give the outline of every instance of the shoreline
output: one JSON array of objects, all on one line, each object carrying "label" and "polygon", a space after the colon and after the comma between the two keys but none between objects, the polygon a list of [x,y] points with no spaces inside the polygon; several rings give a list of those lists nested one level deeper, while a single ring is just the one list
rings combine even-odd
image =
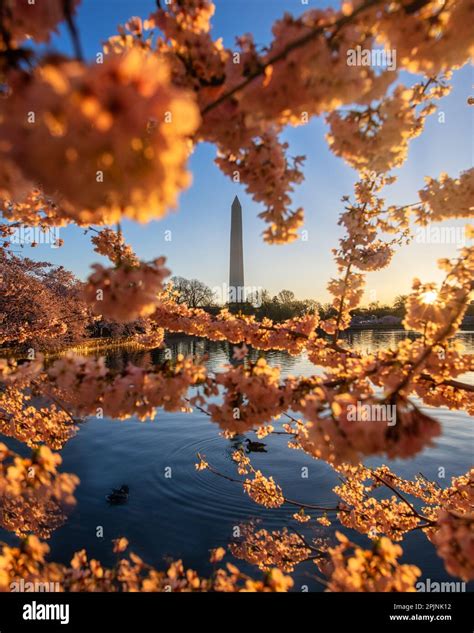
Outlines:
[{"label": "shoreline", "polygon": [[[43,354],[45,358],[59,357],[64,355],[69,352],[75,352],[79,354],[83,353],[85,354],[100,351],[105,351],[109,349],[130,347],[139,350],[153,349],[139,343],[134,337],[114,338],[93,338],[78,342],[61,348],[38,352]],[[0,348],[0,357],[21,357],[25,352],[17,348]]]},{"label": "shoreline", "polygon": [[[133,337],[112,339],[106,338],[98,338],[88,339],[59,349],[42,352],[46,358],[59,357],[69,352],[83,353],[85,354],[117,348],[134,348],[137,350],[155,349],[153,346],[149,347],[137,342],[137,340]],[[402,326],[383,324],[375,324],[369,327],[362,325],[353,325],[341,332],[342,337],[344,334],[365,331],[391,331],[404,332],[408,335],[417,335],[418,333],[412,330],[405,330]],[[0,357],[16,357],[20,356],[24,353],[16,348],[0,348]],[[180,338],[193,338],[203,339],[207,338],[176,332],[170,332],[165,334],[165,338],[173,340]],[[474,333],[474,328],[470,326],[461,327],[460,327],[457,333]]]}]

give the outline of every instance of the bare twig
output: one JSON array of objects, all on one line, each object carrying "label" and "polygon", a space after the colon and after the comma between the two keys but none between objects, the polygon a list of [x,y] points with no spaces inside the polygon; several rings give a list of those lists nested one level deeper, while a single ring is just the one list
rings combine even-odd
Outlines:
[{"label": "bare twig", "polygon": [[63,9],[66,22],[71,39],[76,58],[80,61],[84,61],[84,58],[81,45],[78,31],[72,12],[72,4],[71,0],[63,0]]}]

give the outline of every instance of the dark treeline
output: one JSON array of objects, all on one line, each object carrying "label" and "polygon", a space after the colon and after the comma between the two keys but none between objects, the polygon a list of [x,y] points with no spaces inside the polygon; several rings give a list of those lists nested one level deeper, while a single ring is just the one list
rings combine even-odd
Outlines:
[{"label": "dark treeline", "polygon": [[[6,337],[17,349],[28,349],[32,347],[44,350],[60,349],[90,339],[122,339],[145,333],[147,329],[146,319],[138,319],[131,323],[118,323],[94,316],[81,296],[82,283],[70,272],[45,262],[36,262],[10,254],[1,257],[0,302],[0,348],[5,346]],[[233,313],[253,315],[259,320],[268,318],[275,322],[316,313],[323,319],[335,316],[337,310],[329,303],[322,303],[312,299],[297,299],[292,291],[284,289],[272,296],[266,289],[249,296],[245,302],[225,305],[219,303],[211,288],[199,280],[173,277],[170,285],[175,301],[216,314],[225,306]],[[398,296],[391,305],[375,302],[352,311],[353,325],[363,327],[383,325],[385,317],[387,325],[398,325],[405,315],[405,296]],[[474,324],[474,302],[469,305],[464,323],[468,325]]]},{"label": "dark treeline", "polygon": [[[228,307],[233,313],[254,314],[259,320],[266,317],[276,322],[280,322],[292,318],[317,313],[323,320],[335,316],[336,311],[331,303],[322,303],[313,299],[297,299],[291,290],[282,290],[276,295],[271,295],[266,289],[249,296],[245,302],[223,305],[217,302],[215,295],[210,287],[198,280],[194,279],[189,280],[182,277],[173,277],[171,281],[176,300],[180,303],[184,303],[191,307],[204,309],[215,314],[223,307]],[[355,321],[361,322],[382,319],[386,317],[396,317],[401,321],[405,315],[405,307],[406,295],[398,295],[391,304],[383,304],[377,301],[372,302],[366,306],[355,309],[351,313]],[[474,317],[474,303],[470,304],[466,316]]]}]

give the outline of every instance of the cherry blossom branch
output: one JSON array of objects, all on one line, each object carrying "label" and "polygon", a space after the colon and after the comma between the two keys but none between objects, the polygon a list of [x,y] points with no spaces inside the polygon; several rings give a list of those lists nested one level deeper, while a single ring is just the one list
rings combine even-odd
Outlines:
[{"label": "cherry blossom branch", "polygon": [[320,548],[318,548],[310,544],[305,538],[297,529],[292,526],[290,526],[290,528],[301,540],[305,546],[312,550],[321,554],[326,555],[327,553],[326,551]]},{"label": "cherry blossom branch", "polygon": [[280,61],[284,60],[291,52],[306,45],[316,38],[325,33],[326,29],[330,29],[334,28],[331,38],[344,26],[351,23],[354,18],[368,9],[376,5],[381,3],[381,0],[368,0],[358,7],[348,16],[343,16],[338,20],[331,24],[326,24],[313,28],[305,35],[291,42],[278,53],[269,58],[263,63],[244,80],[223,94],[214,101],[208,104],[202,111],[203,116],[229,99],[246,87],[256,78],[264,74],[266,69]]},{"label": "cherry blossom branch", "polygon": [[370,474],[378,481],[387,487],[407,505],[411,510],[416,517],[422,520],[427,521],[428,524],[435,524],[435,522],[429,519],[423,515],[419,513],[416,509],[397,489],[375,473],[372,469]]},{"label": "cherry blossom branch", "polygon": [[[429,356],[435,347],[441,343],[449,334],[453,326],[456,322],[466,306],[465,302],[459,302],[458,310],[452,316],[448,323],[440,332],[433,342],[424,349],[415,363],[414,363],[405,377],[391,393],[389,399],[397,395],[410,381],[419,368]],[[468,300],[468,295],[466,292],[466,301]]]},{"label": "cherry blossom branch", "polygon": [[344,308],[345,294],[347,289],[347,285],[351,270],[351,263],[349,263],[346,270],[344,281],[344,290],[341,295],[338,309],[337,313],[335,331],[333,337],[333,343],[336,344],[339,337],[340,331],[340,324]]},{"label": "cherry blossom branch", "polygon": [[77,419],[75,419],[73,415],[63,403],[55,396],[45,389],[43,385],[39,385],[37,381],[32,381],[32,385],[39,389],[41,393],[47,397],[62,410],[63,410],[70,419],[74,425],[77,424]]},{"label": "cherry blossom branch", "polygon": [[[349,277],[351,272],[352,262],[350,257],[347,267],[344,279],[344,289],[341,295],[340,301],[337,314],[335,330],[333,337],[333,344],[337,344],[338,339],[340,334],[340,324],[342,317],[344,309],[344,304],[347,288]],[[369,187],[369,192],[372,192],[376,184],[376,178],[373,178]],[[366,210],[368,205],[368,201],[363,204],[362,209],[362,214],[364,214]]]},{"label": "cherry blossom branch", "polygon": [[448,386],[453,388],[474,393],[474,385],[455,380],[444,380],[440,382],[435,381],[432,377],[427,374],[420,374],[420,378],[424,380],[432,383],[436,386],[442,385],[443,386]]},{"label": "cherry blossom branch", "polygon": [[[338,512],[342,510],[339,507],[331,508],[295,501],[283,496],[284,502],[298,507],[307,509],[325,511],[333,511]],[[212,473],[231,482],[236,483],[242,485],[245,483],[242,480],[233,478],[219,471],[212,466],[206,461],[206,469]],[[201,460],[204,461],[200,453],[197,453],[197,457]]]}]

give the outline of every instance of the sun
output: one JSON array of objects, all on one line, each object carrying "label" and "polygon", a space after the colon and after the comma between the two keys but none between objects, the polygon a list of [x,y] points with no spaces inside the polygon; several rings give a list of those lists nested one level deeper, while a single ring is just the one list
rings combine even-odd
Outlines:
[{"label": "sun", "polygon": [[429,305],[434,304],[438,296],[437,292],[433,291],[434,290],[430,290],[425,292],[421,295],[421,299],[423,303]]}]

